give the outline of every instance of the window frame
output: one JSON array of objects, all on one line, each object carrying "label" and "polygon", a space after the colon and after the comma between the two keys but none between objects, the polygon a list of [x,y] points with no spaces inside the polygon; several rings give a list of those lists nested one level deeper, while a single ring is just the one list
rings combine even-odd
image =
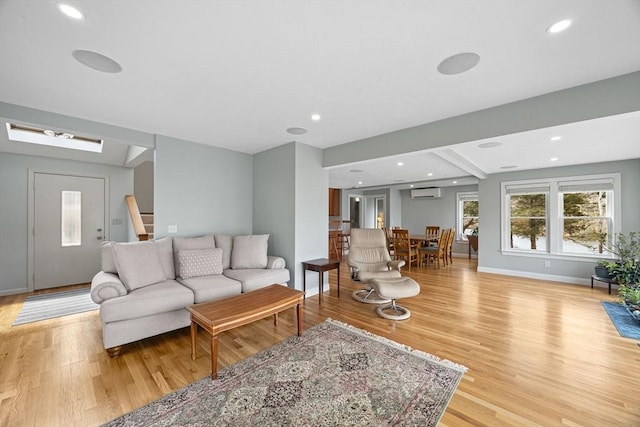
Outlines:
[{"label": "window frame", "polygon": [[[562,239],[564,227],[564,216],[562,198],[564,192],[559,188],[564,185],[581,184],[588,182],[599,182],[606,181],[611,183],[610,197],[612,201],[607,204],[611,234],[615,236],[621,232],[621,173],[609,173],[605,174],[557,177],[501,182],[501,216],[500,220],[501,226],[501,247],[500,251],[502,255],[513,256],[520,256],[534,258],[559,259],[592,262],[602,259],[613,259],[613,256],[605,254],[583,254],[567,252],[562,252]],[[534,252],[526,250],[510,248],[510,207],[508,194],[512,188],[537,188],[548,187],[547,206],[547,250]]]},{"label": "window frame", "polygon": [[[463,201],[477,201],[479,206],[479,191],[468,191],[464,192],[456,192],[456,229],[458,230],[456,233],[456,243],[467,243],[468,245],[468,240],[465,236],[463,226],[464,220],[464,216]],[[479,211],[478,213],[478,225],[479,223]]]}]

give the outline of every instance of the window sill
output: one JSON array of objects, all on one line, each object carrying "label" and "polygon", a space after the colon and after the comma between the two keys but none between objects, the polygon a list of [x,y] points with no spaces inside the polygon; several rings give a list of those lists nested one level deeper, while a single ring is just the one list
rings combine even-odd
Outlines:
[{"label": "window sill", "polygon": [[594,263],[604,259],[613,261],[617,258],[611,256],[585,255],[551,254],[553,253],[532,253],[508,250],[500,250],[501,254],[505,256],[511,256],[541,259],[555,259],[559,260],[579,262]]}]

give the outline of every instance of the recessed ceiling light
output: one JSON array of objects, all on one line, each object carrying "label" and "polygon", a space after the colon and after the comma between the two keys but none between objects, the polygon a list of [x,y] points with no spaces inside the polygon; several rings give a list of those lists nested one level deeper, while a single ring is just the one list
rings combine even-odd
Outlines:
[{"label": "recessed ceiling light", "polygon": [[413,188],[415,186],[412,184],[411,183],[410,188]]},{"label": "recessed ceiling light", "polygon": [[502,143],[500,142],[494,141],[496,142],[489,142],[483,143],[478,145],[479,148],[483,148],[484,149],[497,147],[502,145]]},{"label": "recessed ceiling light", "polygon": [[477,53],[471,52],[464,52],[452,56],[445,59],[438,65],[437,69],[441,74],[452,75],[463,73],[475,67],[480,62],[480,57]]},{"label": "recessed ceiling light", "polygon": [[358,181],[358,185],[362,185],[363,183],[363,181]]},{"label": "recessed ceiling light", "polygon": [[433,176],[433,173],[428,173],[427,176]]},{"label": "recessed ceiling light", "polygon": [[109,73],[118,73],[122,71],[122,67],[114,60],[106,56],[96,52],[84,50],[76,50],[72,52],[72,56],[79,62],[88,67],[98,71]]},{"label": "recessed ceiling light", "polygon": [[562,136],[554,136],[550,138],[550,141],[558,141],[562,139]]},{"label": "recessed ceiling light", "polygon": [[506,166],[501,166],[501,169],[510,169],[517,168],[517,166],[515,165],[504,165]]},{"label": "recessed ceiling light", "polygon": [[455,184],[459,183],[456,181],[451,182],[454,184]]},{"label": "recessed ceiling light", "polygon": [[402,166],[405,164],[402,162],[397,162],[397,166]]},{"label": "recessed ceiling light", "polygon": [[315,113],[317,114],[311,114],[311,119],[314,121],[319,121],[321,118],[320,114]]},{"label": "recessed ceiling light", "polygon": [[293,127],[286,129],[286,133],[287,132],[291,134],[298,135],[306,134],[307,132],[307,130],[303,128],[299,127]]},{"label": "recessed ceiling light", "polygon": [[84,19],[84,15],[81,11],[74,7],[70,5],[62,3],[57,3],[56,5],[59,10],[64,14],[69,17],[79,20]]},{"label": "recessed ceiling light", "polygon": [[550,161],[554,162],[560,159],[557,157],[552,157],[551,156]]},{"label": "recessed ceiling light", "polygon": [[547,33],[553,34],[561,32],[567,29],[572,23],[573,22],[569,19],[565,19],[555,23],[549,27],[547,29]]}]

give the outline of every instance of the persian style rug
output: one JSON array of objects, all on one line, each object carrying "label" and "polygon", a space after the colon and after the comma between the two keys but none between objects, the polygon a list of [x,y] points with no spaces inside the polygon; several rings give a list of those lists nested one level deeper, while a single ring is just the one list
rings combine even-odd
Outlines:
[{"label": "persian style rug", "polygon": [[294,336],[245,360],[221,370],[216,381],[207,377],[141,408],[105,424],[110,427],[121,426],[172,426],[179,425],[202,426],[361,426],[403,425],[435,426],[442,416],[466,369],[465,367],[407,347],[386,339],[331,319],[327,320],[305,331],[301,337]]},{"label": "persian style rug", "polygon": [[623,337],[640,340],[640,323],[632,317],[625,307],[617,303],[607,302],[602,302],[603,308],[604,308],[618,332]]},{"label": "persian style rug", "polygon": [[90,288],[82,288],[68,291],[33,295],[26,298],[22,308],[12,326],[58,317],[99,309],[99,305],[94,303],[91,299],[90,294]]}]

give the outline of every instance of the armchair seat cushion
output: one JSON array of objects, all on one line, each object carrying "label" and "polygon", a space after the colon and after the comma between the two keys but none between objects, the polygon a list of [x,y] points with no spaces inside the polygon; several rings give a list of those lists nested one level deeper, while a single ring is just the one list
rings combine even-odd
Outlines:
[{"label": "armchair seat cushion", "polygon": [[241,270],[229,269],[224,271],[224,275],[230,278],[241,282],[242,286],[242,292],[249,292],[273,284],[282,284],[288,282],[290,278],[289,270],[285,269],[243,269]]},{"label": "armchair seat cushion", "polygon": [[194,277],[187,279],[178,279],[182,284],[193,291],[195,303],[199,303],[228,297],[238,295],[242,292],[242,283],[219,274],[217,275]]},{"label": "armchair seat cushion", "polygon": [[125,296],[113,298],[106,300],[101,304],[100,311],[100,316],[103,322],[112,322],[137,318],[160,313],[164,313],[176,310],[183,309],[187,306],[194,303],[194,295],[191,290],[174,280],[168,280],[166,281],[143,287],[130,292]]},{"label": "armchair seat cushion", "polygon": [[374,271],[376,272],[368,271],[358,271],[358,277],[361,282],[368,282],[375,279],[393,279],[401,277],[401,273],[397,270],[389,270],[385,271]]}]

